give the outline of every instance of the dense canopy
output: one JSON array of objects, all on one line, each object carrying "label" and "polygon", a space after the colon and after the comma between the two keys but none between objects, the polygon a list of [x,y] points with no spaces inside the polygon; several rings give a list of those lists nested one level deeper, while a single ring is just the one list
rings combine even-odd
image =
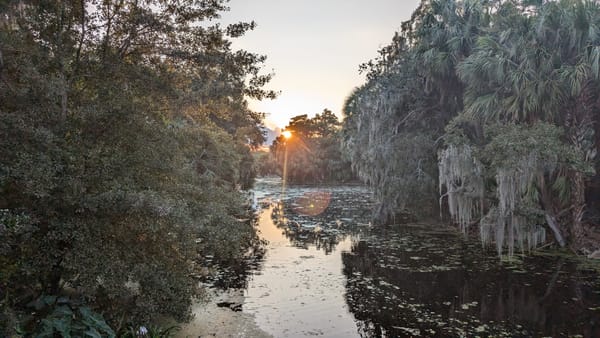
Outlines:
[{"label": "dense canopy", "polygon": [[293,117],[285,128],[283,133],[275,139],[270,148],[270,171],[278,174],[291,183],[317,184],[322,183],[340,183],[349,181],[354,178],[350,169],[350,164],[343,156],[340,145],[340,123],[336,115],[326,108],[322,113],[316,114],[313,118],[309,118],[306,114]]},{"label": "dense canopy", "polygon": [[598,135],[600,47],[600,5],[594,1],[565,0],[559,1],[493,0],[488,1],[456,0],[451,1],[423,0],[409,22],[405,22],[391,44],[380,51],[380,57],[362,66],[367,75],[367,82],[351,94],[346,101],[343,144],[359,176],[373,187],[380,205],[376,217],[383,222],[392,222],[401,214],[434,215],[439,207],[466,231],[478,223],[484,242],[495,242],[500,253],[506,248],[511,255],[514,247],[531,248],[545,241],[547,229],[561,246],[568,244],[585,252],[599,248],[591,235],[600,210],[593,197],[599,193],[596,155],[600,141]]},{"label": "dense canopy", "polygon": [[[0,269],[0,336],[11,335],[16,327],[40,336],[82,335],[84,331],[109,336],[132,326],[144,325],[161,316],[187,319],[193,297],[198,295],[195,266],[209,256],[222,262],[245,254],[256,238],[253,227],[243,220],[246,212],[240,189],[251,187],[254,173],[250,149],[262,143],[262,116],[247,109],[246,98],[272,98],[274,94],[261,88],[272,77],[259,72],[265,57],[248,52],[231,50],[231,40],[254,27],[254,23],[240,23],[222,27],[212,22],[226,8],[225,1],[140,1],[5,1],[0,4]],[[108,326],[95,313],[102,313]]]}]

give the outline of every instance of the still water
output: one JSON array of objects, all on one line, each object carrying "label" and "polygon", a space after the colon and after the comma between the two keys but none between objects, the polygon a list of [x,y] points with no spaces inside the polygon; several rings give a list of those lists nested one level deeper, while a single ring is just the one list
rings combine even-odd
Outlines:
[{"label": "still water", "polygon": [[500,260],[492,249],[484,249],[476,240],[467,240],[453,229],[431,224],[414,224],[381,228],[370,225],[371,196],[365,188],[357,186],[319,187],[287,187],[283,192],[279,179],[262,179],[257,183],[255,195],[261,208],[258,227],[262,238],[268,241],[265,255],[250,265],[243,274],[243,295],[242,312],[252,315],[259,328],[276,337],[300,337],[313,336],[336,337],[468,337],[477,336],[512,337],[569,336],[600,337],[600,285],[597,267],[578,260],[541,251],[509,260]]}]

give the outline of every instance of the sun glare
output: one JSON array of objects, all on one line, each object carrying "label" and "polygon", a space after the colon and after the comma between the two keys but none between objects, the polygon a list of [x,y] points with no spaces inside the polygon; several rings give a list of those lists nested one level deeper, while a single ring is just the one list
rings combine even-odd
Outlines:
[{"label": "sun glare", "polygon": [[290,139],[292,136],[292,132],[287,130],[285,131],[283,131],[282,134],[285,139]]}]

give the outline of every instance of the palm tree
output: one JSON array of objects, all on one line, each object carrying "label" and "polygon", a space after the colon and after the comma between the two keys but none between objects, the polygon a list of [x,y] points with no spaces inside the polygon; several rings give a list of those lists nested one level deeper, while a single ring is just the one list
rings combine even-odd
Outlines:
[{"label": "palm tree", "polygon": [[[582,156],[582,166],[568,166],[549,179],[554,182],[562,174],[566,174],[571,182],[570,208],[572,215],[571,234],[576,242],[581,242],[584,233],[581,223],[585,207],[585,194],[586,167],[590,167],[595,155],[594,114],[598,109],[598,75],[600,52],[600,6],[594,1],[564,0],[530,6],[526,12],[523,6],[510,2],[505,3],[499,12],[503,15],[496,20],[486,35],[479,38],[474,52],[458,66],[459,77],[466,83],[464,115],[483,124],[491,122],[525,124],[531,125],[544,121],[565,127],[566,132],[564,141]],[[547,212],[558,204],[551,200],[550,186],[538,181],[542,203]]]},{"label": "palm tree", "polygon": [[396,212],[403,209],[409,212],[426,209],[430,213],[437,208],[436,184],[437,170],[435,154],[440,142],[435,142],[444,132],[444,127],[462,108],[463,84],[455,72],[456,64],[468,56],[481,29],[489,24],[490,11],[488,2],[470,0],[462,1],[423,0],[409,22],[404,22],[402,32],[396,33],[391,44],[380,51],[380,57],[362,68],[369,71],[366,84],[352,93],[345,106],[347,116],[344,129],[344,145],[359,176],[373,187],[380,206],[376,216],[383,220],[391,220]]}]

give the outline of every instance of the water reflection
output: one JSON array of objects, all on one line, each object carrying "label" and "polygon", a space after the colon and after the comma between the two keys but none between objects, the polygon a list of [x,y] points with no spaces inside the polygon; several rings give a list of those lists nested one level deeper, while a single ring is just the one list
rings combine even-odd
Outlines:
[{"label": "water reflection", "polygon": [[357,323],[358,332],[362,337],[431,336],[498,336],[513,337],[582,335],[586,337],[600,337],[600,290],[596,273],[577,270],[575,262],[559,257],[521,257],[508,262],[500,262],[494,251],[484,251],[477,241],[467,241],[452,229],[428,225],[376,228],[368,226],[371,204],[367,193],[360,189],[341,189],[330,197],[328,208],[318,215],[309,215],[298,211],[298,205],[308,205],[306,199],[300,200],[311,188],[288,188],[288,198],[278,205],[272,217],[291,244],[300,249],[311,247],[330,253],[339,242],[351,238],[351,249],[341,253],[346,284],[345,300]]},{"label": "water reflection", "polygon": [[370,194],[364,187],[358,186],[330,187],[325,188],[309,187],[293,187],[289,189],[285,197],[275,202],[272,214],[273,221],[294,247],[301,249],[306,249],[314,247],[329,254],[333,251],[339,242],[344,240],[351,234],[359,233],[364,229],[370,227],[370,219],[372,203]]},{"label": "water reflection", "polygon": [[235,261],[229,261],[226,266],[218,263],[212,263],[210,259],[206,260],[204,264],[205,274],[197,277],[204,286],[221,290],[238,289],[244,289],[248,287],[249,280],[254,272],[262,270],[264,262],[265,248],[263,244],[251,249],[245,257]]},{"label": "water reflection", "polygon": [[307,243],[302,249],[292,244],[281,227],[276,226],[271,217],[272,208],[262,212],[259,223],[261,232],[269,242],[263,269],[254,274],[245,293],[244,311],[252,315],[259,327],[276,337],[300,337],[305,336],[350,337],[357,336],[357,329],[353,317],[348,310],[344,297],[345,279],[342,273],[342,260],[340,251],[349,251],[351,242],[348,238],[331,247],[332,251],[329,255],[315,245]]},{"label": "water reflection", "polygon": [[477,243],[470,243],[448,231],[430,231],[430,226],[414,226],[385,231],[377,231],[370,236],[354,242],[350,251],[342,254],[347,285],[346,301],[357,320],[361,336],[368,337],[395,336],[494,336],[517,337],[540,336],[570,336],[580,334],[587,337],[600,337],[600,315],[597,307],[600,303],[597,279],[595,273],[578,271],[573,263],[560,258],[529,257],[521,261],[500,263],[493,253],[485,253]]},{"label": "water reflection", "polygon": [[567,258],[532,256],[501,263],[493,250],[485,251],[477,241],[467,241],[453,230],[435,225],[416,225],[380,228],[370,226],[371,206],[370,195],[363,187],[287,187],[285,196],[281,196],[280,180],[265,180],[257,185],[256,196],[263,208],[258,224],[262,237],[268,241],[265,252],[228,271],[220,271],[214,282],[223,287],[244,288],[243,312],[252,314],[261,328],[278,337],[319,335],[330,337],[410,337],[415,336],[438,337],[478,336],[511,337],[550,336],[554,337],[580,335],[587,337],[600,337],[600,287],[596,273],[576,268],[576,262]]}]

